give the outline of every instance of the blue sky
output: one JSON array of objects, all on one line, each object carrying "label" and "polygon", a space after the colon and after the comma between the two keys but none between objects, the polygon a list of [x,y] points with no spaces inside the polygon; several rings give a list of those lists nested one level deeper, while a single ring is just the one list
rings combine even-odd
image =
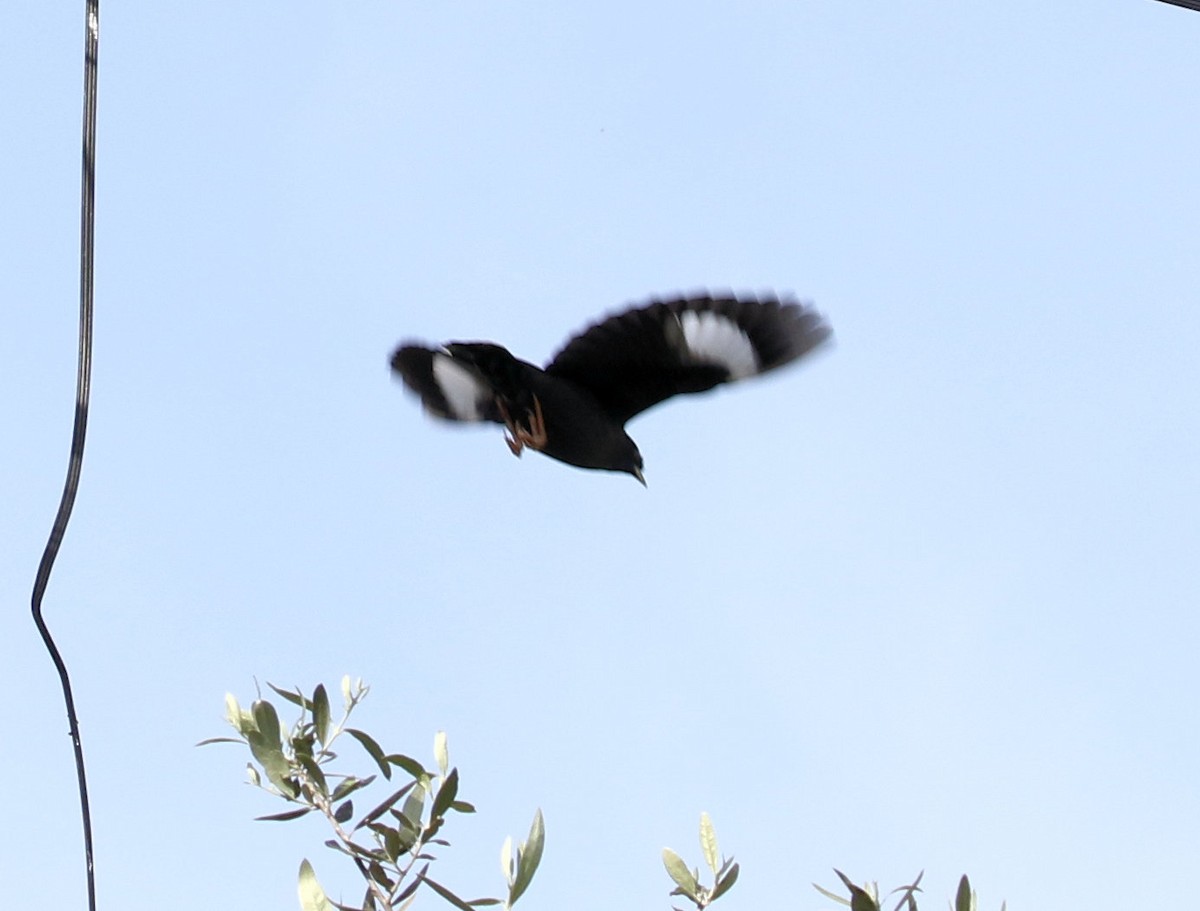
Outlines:
[{"label": "blue sky", "polygon": [[[1200,15],[1152,0],[956,3],[257,4],[110,4],[102,10],[94,394],[82,491],[45,605],[76,685],[93,796],[101,906],[117,908],[295,907],[295,868],[307,855],[332,894],[358,895],[315,821],[273,827],[250,818],[277,808],[242,784],[244,756],[195,741],[223,733],[223,694],[253,698],[253,679],[306,686],[359,675],[374,686],[359,721],[390,748],[428,757],[441,728],[478,815],[455,825],[443,879],[470,896],[499,893],[498,848],[542,807],[548,831],[544,866],[523,908],[668,907],[663,845],[699,863],[695,826],[706,809],[743,876],[722,907],[830,907],[808,884],[834,881],[830,867],[897,886],[923,868],[935,907],[968,871],[986,908],[1130,907],[1192,892],[1200,839],[1199,643],[1200,261]],[[74,388],[82,10],[16,0],[0,11],[0,301],[0,396],[2,513],[0,670],[8,703],[0,877],[12,907],[84,901],[73,771],[57,680],[28,617],[28,594],[65,474]],[[498,432],[436,426],[388,374],[388,354],[399,339],[489,338],[538,363],[600,314],[650,296],[697,288],[773,289],[813,300],[835,325],[837,345],[795,369],[705,397],[671,402],[632,423],[650,484],[508,453]]]}]

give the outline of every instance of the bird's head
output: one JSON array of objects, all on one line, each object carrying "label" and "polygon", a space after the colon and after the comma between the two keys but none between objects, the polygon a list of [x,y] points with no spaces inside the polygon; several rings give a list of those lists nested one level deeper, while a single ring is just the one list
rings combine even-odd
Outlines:
[{"label": "bird's head", "polygon": [[639,450],[632,440],[627,437],[629,444],[628,450],[623,455],[618,465],[614,466],[618,470],[631,474],[643,487],[647,486],[643,473],[644,462]]}]

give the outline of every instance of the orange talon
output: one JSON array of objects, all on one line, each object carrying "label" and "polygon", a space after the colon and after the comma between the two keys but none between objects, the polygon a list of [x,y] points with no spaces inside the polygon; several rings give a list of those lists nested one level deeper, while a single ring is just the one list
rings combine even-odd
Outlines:
[{"label": "orange talon", "polygon": [[548,439],[540,400],[533,395],[534,411],[530,418],[530,430],[522,432],[522,442],[535,450],[543,449]]},{"label": "orange talon", "polygon": [[524,446],[521,437],[520,430],[509,414],[507,407],[502,399],[497,396],[496,405],[505,423],[506,431],[504,437],[506,443],[514,456],[520,457]]},{"label": "orange talon", "polygon": [[505,441],[512,453],[519,458],[526,446],[539,451],[545,446],[548,439],[540,400],[534,395],[534,411],[528,415],[529,429],[522,427],[510,414],[503,400],[497,397],[496,404],[506,428]]}]

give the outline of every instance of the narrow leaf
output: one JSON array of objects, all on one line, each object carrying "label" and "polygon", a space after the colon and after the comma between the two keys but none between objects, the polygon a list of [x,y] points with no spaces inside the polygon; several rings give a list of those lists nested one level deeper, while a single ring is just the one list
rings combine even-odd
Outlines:
[{"label": "narrow leaf", "polygon": [[240,732],[242,732],[242,713],[236,698],[232,694],[227,692],[225,698],[226,719],[230,725]]},{"label": "narrow leaf", "polygon": [[389,892],[392,888],[394,883],[388,876],[382,865],[376,861],[372,861],[368,867],[368,872],[371,879]]},{"label": "narrow leaf", "polygon": [[850,906],[852,911],[879,911],[878,905],[870,893],[860,887],[852,885],[850,886],[851,896]]},{"label": "narrow leaf", "polygon": [[280,696],[289,702],[299,707],[306,709],[309,707],[302,695],[296,692],[285,690],[275,685],[268,682],[268,686]]},{"label": "narrow leaf", "polygon": [[299,873],[298,894],[302,911],[334,911],[334,907],[327,897],[316,876],[311,864],[305,859],[301,864]]},{"label": "narrow leaf", "polygon": [[277,748],[282,746],[282,731],[277,712],[272,704],[265,700],[256,700],[252,707],[252,712],[257,730],[269,744]]},{"label": "narrow leaf", "polygon": [[419,762],[412,758],[402,754],[391,754],[386,757],[388,762],[401,768],[416,780],[426,781],[432,777]]},{"label": "narrow leaf", "polygon": [[444,816],[449,809],[457,794],[459,779],[456,767],[445,778],[433,799],[431,814],[434,819]]},{"label": "narrow leaf", "polygon": [[955,903],[955,911],[972,911],[972,897],[970,884],[967,875],[964,874],[959,882]]},{"label": "narrow leaf", "polygon": [[718,860],[719,856],[717,839],[713,825],[707,812],[702,812],[700,823],[700,842],[707,865],[715,874],[718,869]]},{"label": "narrow leaf", "polygon": [[517,853],[517,867],[515,880],[510,889],[508,903],[511,907],[528,888],[539,865],[543,854],[545,836],[543,815],[540,808],[536,810],[527,841],[521,846]]},{"label": "narrow leaf", "polygon": [[335,788],[330,800],[336,802],[373,782],[376,776],[372,775],[364,779],[360,779],[350,776],[342,780]]},{"label": "narrow leaf", "polygon": [[433,838],[440,830],[444,823],[444,817],[440,816],[433,816],[426,825],[422,833],[422,840],[434,844],[448,844],[440,839]]},{"label": "narrow leaf", "polygon": [[271,783],[283,793],[294,798],[298,793],[294,783],[290,782],[291,768],[277,742],[271,743],[259,730],[251,730],[246,735],[252,754],[262,767]]},{"label": "narrow leaf", "polygon": [[506,884],[511,888],[514,881],[514,872],[512,860],[512,837],[508,835],[502,845],[500,861],[503,874]]},{"label": "narrow leaf", "polygon": [[429,864],[426,863],[411,882],[395,897],[395,901],[403,901],[413,895],[424,880]]},{"label": "narrow leaf", "polygon": [[302,808],[271,815],[256,817],[254,821],[286,821],[299,818],[311,812],[312,807],[302,807]]},{"label": "narrow leaf", "polygon": [[738,864],[734,863],[726,875],[715,882],[713,891],[710,897],[710,902],[714,901],[729,890],[736,882],[740,871]]},{"label": "narrow leaf", "polygon": [[[395,818],[398,824],[398,830],[401,836],[404,849],[406,851],[413,847],[421,834],[419,829],[415,829],[410,821],[400,813],[393,809],[388,813]],[[371,823],[368,827],[372,828],[383,823]]]},{"label": "narrow leaf", "polygon": [[240,744],[245,742],[237,738],[221,737],[215,737],[203,740],[194,745],[198,747],[218,743],[231,743]]},{"label": "narrow leaf", "polygon": [[330,707],[328,695],[322,683],[318,685],[313,693],[312,702],[313,723],[316,736],[321,745],[325,746],[328,740],[330,717]]},{"label": "narrow leaf", "polygon": [[917,905],[914,897],[915,893],[922,891],[919,886],[924,874],[923,869],[911,884],[898,887],[892,890],[889,894],[904,893],[896,906],[895,911],[900,911],[901,908],[906,908],[910,911],[918,911]]},{"label": "narrow leaf", "polygon": [[835,868],[835,872],[847,887],[851,896],[849,903],[852,911],[880,911],[873,897],[867,891],[856,885],[844,874]]},{"label": "narrow leaf", "polygon": [[813,887],[825,897],[842,905],[849,906],[850,902],[843,897],[815,883],[812,883]]},{"label": "narrow leaf", "polygon": [[368,813],[356,824],[355,829],[360,828],[368,823],[376,820],[388,810],[416,784],[416,782],[410,782],[391,795]]},{"label": "narrow leaf", "polygon": [[401,813],[401,817],[414,831],[419,832],[422,828],[422,820],[424,809],[424,788],[415,788],[406,798]]},{"label": "narrow leaf", "polygon": [[447,734],[443,731],[439,731],[435,734],[434,747],[434,755],[441,775],[445,776],[449,767],[448,745]]},{"label": "narrow leaf", "polygon": [[384,753],[375,740],[365,733],[356,729],[347,728],[346,732],[355,738],[377,764],[385,778],[391,780],[391,768]]},{"label": "narrow leaf", "polygon": [[424,883],[435,891],[441,897],[462,911],[473,911],[472,906],[465,901],[461,899],[448,889],[429,878],[425,876]]},{"label": "narrow leaf", "polygon": [[664,848],[662,854],[664,865],[671,878],[676,884],[682,894],[694,900],[698,900],[698,883],[695,877],[681,857],[669,848]]},{"label": "narrow leaf", "polygon": [[371,860],[386,860],[386,855],[381,851],[368,849],[352,841],[345,843],[348,851],[356,856]]}]

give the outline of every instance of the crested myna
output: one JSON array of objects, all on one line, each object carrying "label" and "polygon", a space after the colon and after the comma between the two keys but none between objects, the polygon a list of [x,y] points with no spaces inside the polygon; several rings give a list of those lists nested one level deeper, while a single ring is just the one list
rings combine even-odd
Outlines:
[{"label": "crested myna", "polygon": [[651,302],[609,317],[573,337],[543,370],[518,358],[499,345],[482,342],[450,342],[437,348],[405,343],[392,354],[391,367],[420,398],[427,411],[446,420],[472,422],[489,421],[505,425],[508,448],[518,457],[525,447],[578,467],[628,472],[644,484],[642,455],[623,427],[632,417],[677,394],[699,392],[779,368],[804,356],[830,338],[831,329],[820,313],[798,302],[770,297],[699,294],[685,298]]}]

